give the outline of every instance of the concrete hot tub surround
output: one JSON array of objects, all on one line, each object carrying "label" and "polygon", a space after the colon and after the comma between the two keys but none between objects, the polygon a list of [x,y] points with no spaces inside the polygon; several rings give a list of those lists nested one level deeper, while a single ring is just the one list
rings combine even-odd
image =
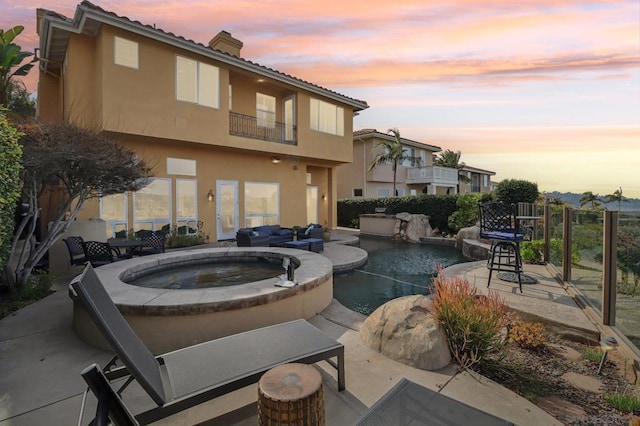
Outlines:
[{"label": "concrete hot tub surround", "polygon": [[[316,253],[293,249],[270,247],[252,247],[242,248],[230,247],[187,250],[135,258],[99,267],[95,269],[111,298],[135,331],[153,353],[165,352],[220,337],[256,328],[296,319],[308,319],[325,309],[333,299],[333,266],[330,260]],[[298,266],[295,271],[296,286],[288,288],[275,286],[280,277],[226,287],[195,289],[160,289],[140,287],[126,283],[138,276],[160,270],[170,272],[171,266],[194,265],[225,260],[233,261],[261,257],[278,262],[289,256]],[[104,348],[108,346],[77,298],[71,293],[74,304],[73,327],[78,336],[88,343]]]}]

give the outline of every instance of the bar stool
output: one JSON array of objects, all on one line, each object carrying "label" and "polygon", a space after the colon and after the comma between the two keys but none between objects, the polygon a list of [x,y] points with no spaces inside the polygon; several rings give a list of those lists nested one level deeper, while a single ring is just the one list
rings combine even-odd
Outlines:
[{"label": "bar stool", "polygon": [[491,245],[487,262],[487,267],[489,270],[489,275],[487,287],[489,288],[493,271],[499,271],[512,272],[517,275],[520,292],[522,293],[522,259],[520,253],[519,244],[524,238],[524,234],[519,232],[516,216],[516,205],[497,202],[489,202],[485,203],[479,203],[480,237],[491,241]]}]

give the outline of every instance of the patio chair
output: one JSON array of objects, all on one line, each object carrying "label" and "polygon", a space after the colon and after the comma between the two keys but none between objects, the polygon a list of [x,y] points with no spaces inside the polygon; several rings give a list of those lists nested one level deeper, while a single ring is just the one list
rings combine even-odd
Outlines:
[{"label": "patio chair", "polygon": [[85,258],[93,267],[97,267],[118,261],[131,258],[131,255],[123,254],[117,248],[110,246],[107,242],[91,241],[83,241],[82,246]]},{"label": "patio chair", "polygon": [[87,262],[83,248],[82,244],[84,241],[81,236],[70,236],[63,239],[68,251],[70,259],[70,266],[77,266],[82,265]]},{"label": "patio chair", "polygon": [[[71,287],[116,355],[101,371],[109,381],[124,377],[129,378],[117,393],[122,393],[131,381],[136,380],[157,406],[135,415],[135,419],[141,424],[147,424],[177,413],[227,393],[257,382],[264,373],[275,366],[292,362],[313,363],[324,360],[337,369],[338,387],[340,391],[345,390],[344,345],[330,338],[305,320],[295,320],[216,339],[154,357],[128,324],[109,296],[92,266],[88,264],[82,274],[71,283]],[[165,393],[165,389],[171,390],[170,395]],[[337,362],[331,360],[335,357]]]},{"label": "patio chair", "polygon": [[519,228],[516,216],[516,207],[514,203],[510,205],[498,202],[489,202],[485,203],[479,203],[480,237],[491,241],[487,266],[489,270],[489,274],[487,287],[489,287],[493,271],[511,272],[517,275],[517,279],[520,291],[522,294],[522,259],[520,253],[520,243],[524,238],[524,234],[519,232]]},{"label": "patio chair", "polygon": [[164,233],[151,232],[142,236],[142,241],[144,242],[144,246],[137,250],[133,253],[141,256],[161,253],[165,253],[165,243],[166,237]]}]

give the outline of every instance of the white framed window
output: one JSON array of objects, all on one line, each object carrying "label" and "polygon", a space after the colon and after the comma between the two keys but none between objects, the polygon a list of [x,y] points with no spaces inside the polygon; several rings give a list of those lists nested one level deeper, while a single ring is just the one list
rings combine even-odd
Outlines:
[{"label": "white framed window", "polygon": [[140,68],[139,67],[138,43],[116,36],[114,38],[114,64],[136,69]]},{"label": "white framed window", "polygon": [[344,136],[344,109],[335,105],[317,99],[311,98],[310,101],[310,126],[312,130],[323,132],[340,136]]},{"label": "white framed window", "polygon": [[178,235],[182,235],[197,234],[197,181],[194,179],[176,179],[176,222]]},{"label": "white framed window", "polygon": [[377,193],[379,197],[388,197],[390,194],[390,189],[388,188],[378,188]]},{"label": "white framed window", "polygon": [[112,238],[116,237],[121,238],[126,238],[128,233],[128,198],[126,193],[105,196],[100,198],[100,218],[106,222],[107,232],[107,238]]},{"label": "white framed window", "polygon": [[405,190],[400,188],[397,188],[396,191],[396,196],[404,196],[405,194]]},{"label": "white framed window", "polygon": [[177,175],[196,176],[196,160],[187,159],[171,158],[167,157],[167,174],[173,175]]},{"label": "white framed window", "polygon": [[417,195],[417,190],[415,189],[410,189],[410,195],[413,196]]},{"label": "white framed window", "polygon": [[184,57],[176,56],[176,100],[181,101],[190,102],[213,108],[219,108],[219,68],[214,66],[190,59]]},{"label": "white framed window", "polygon": [[489,175],[483,175],[483,185],[484,187],[488,187],[489,185]]},{"label": "white framed window", "polygon": [[168,232],[172,223],[171,210],[172,203],[171,198],[171,180],[166,178],[154,178],[147,186],[133,194],[133,206],[134,232],[142,230],[162,231]]},{"label": "white framed window", "polygon": [[232,91],[232,86],[230,83],[228,88],[229,90],[229,103],[228,107],[231,112],[232,108],[233,103],[232,100],[233,100]]},{"label": "white framed window", "polygon": [[245,182],[244,186],[245,190],[245,227],[252,227],[266,225],[274,225],[279,223],[279,183]]},{"label": "white framed window", "polygon": [[256,109],[257,125],[262,127],[275,128],[276,118],[276,98],[272,96],[267,95],[260,93],[256,93]]}]

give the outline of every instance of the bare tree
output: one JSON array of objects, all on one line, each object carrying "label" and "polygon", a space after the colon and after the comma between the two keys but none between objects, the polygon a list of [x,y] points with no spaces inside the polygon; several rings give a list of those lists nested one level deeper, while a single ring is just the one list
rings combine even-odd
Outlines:
[{"label": "bare tree", "polygon": [[[5,267],[5,279],[10,286],[20,286],[25,284],[33,269],[56,241],[60,239],[82,208],[87,200],[107,195],[138,190],[147,185],[151,169],[131,151],[105,136],[87,129],[64,123],[42,123],[34,121],[18,126],[23,135],[20,140],[23,150],[22,196],[28,210],[16,227],[10,253],[19,256],[16,271]],[[50,191],[58,201],[58,206],[43,238],[38,244],[35,237],[37,220],[40,216],[40,198],[44,191]],[[17,253],[18,241],[24,237],[30,246],[27,252],[25,243],[21,252]]]}]

